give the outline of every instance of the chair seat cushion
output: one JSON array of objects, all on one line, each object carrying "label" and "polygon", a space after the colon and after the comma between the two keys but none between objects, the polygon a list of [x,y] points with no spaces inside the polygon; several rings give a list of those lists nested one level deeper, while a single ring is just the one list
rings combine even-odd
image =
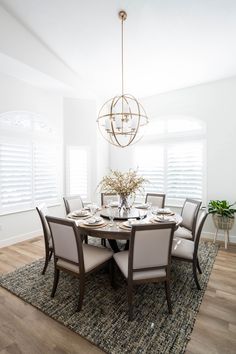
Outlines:
[{"label": "chair seat cushion", "polygon": [[172,256],[180,258],[192,260],[193,259],[194,247],[194,242],[189,240],[179,238],[175,238],[173,239],[172,248],[172,253],[171,251]]},{"label": "chair seat cushion", "polygon": [[[136,272],[133,273],[133,280],[151,279],[152,278],[164,277],[166,276],[166,272],[165,269],[158,269],[156,270],[152,270]],[[113,256],[118,266],[125,277],[126,278],[128,278],[128,263],[129,251],[122,251],[124,252],[119,252],[114,254],[114,256]]]},{"label": "chair seat cushion", "polygon": [[[85,269],[85,273],[86,273],[92,270],[101,264],[107,261],[112,258],[113,253],[112,250],[105,248],[93,246],[94,245],[83,244],[84,263]],[[64,268],[79,274],[79,266],[74,264],[72,264],[64,260],[59,259],[57,263],[57,265]]]},{"label": "chair seat cushion", "polygon": [[174,233],[174,237],[185,238],[183,239],[188,239],[192,240],[192,235],[191,231],[190,231],[184,227],[182,227],[180,226]]}]

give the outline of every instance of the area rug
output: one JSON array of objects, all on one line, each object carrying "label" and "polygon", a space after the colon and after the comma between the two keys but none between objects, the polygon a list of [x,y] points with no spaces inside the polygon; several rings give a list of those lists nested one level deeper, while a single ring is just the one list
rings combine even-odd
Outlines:
[{"label": "area rug", "polygon": [[130,322],[127,319],[127,287],[122,277],[118,277],[117,282],[118,287],[115,291],[110,285],[108,273],[104,270],[87,278],[84,304],[81,312],[76,312],[78,300],[78,279],[62,272],[56,294],[54,299],[49,298],[53,281],[53,261],[50,265],[45,275],[41,275],[44,260],[37,261],[0,277],[0,285],[46,314],[82,336],[108,353],[115,354],[122,354],[126,353],[133,354],[183,353],[189,340],[194,324],[207,284],[217,252],[218,247],[210,243],[201,243],[199,247],[200,262],[203,272],[199,279],[202,290],[198,291],[193,280],[191,264],[180,262],[173,262],[172,269],[171,297],[173,308],[173,314],[169,316],[167,307],[164,288],[162,284],[156,284],[140,285],[135,287],[135,296],[134,321]]}]

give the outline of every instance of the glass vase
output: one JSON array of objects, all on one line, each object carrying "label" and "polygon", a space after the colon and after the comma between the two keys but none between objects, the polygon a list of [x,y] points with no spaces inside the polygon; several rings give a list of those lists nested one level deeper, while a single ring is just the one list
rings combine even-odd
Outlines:
[{"label": "glass vase", "polygon": [[120,195],[120,197],[119,210],[123,209],[128,211],[129,209],[130,211],[130,207],[128,201],[128,196]]}]

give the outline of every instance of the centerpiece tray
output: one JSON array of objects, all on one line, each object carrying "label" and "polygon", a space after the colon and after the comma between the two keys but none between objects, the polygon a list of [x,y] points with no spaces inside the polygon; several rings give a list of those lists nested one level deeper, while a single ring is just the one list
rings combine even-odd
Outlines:
[{"label": "centerpiece tray", "polygon": [[[126,210],[114,210],[114,219],[117,220],[126,220],[132,218],[139,218],[140,214],[139,215],[139,211],[134,208],[133,208],[128,211]],[[107,218],[109,218],[109,210],[107,207],[100,212],[100,216]],[[145,214],[144,216],[145,218],[147,214]]]}]

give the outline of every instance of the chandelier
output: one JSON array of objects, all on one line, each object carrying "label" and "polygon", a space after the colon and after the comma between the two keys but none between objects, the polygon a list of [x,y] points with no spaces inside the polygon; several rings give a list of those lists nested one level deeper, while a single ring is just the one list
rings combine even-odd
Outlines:
[{"label": "chandelier", "polygon": [[127,13],[124,11],[119,11],[119,17],[121,20],[121,59],[122,93],[120,96],[116,96],[104,103],[99,112],[97,120],[99,129],[103,137],[111,144],[120,147],[126,147],[133,143],[135,143],[142,138],[144,126],[148,124],[148,118],[143,107],[134,96],[128,94],[124,94],[124,38],[123,31],[124,27],[123,24],[127,17]]}]

